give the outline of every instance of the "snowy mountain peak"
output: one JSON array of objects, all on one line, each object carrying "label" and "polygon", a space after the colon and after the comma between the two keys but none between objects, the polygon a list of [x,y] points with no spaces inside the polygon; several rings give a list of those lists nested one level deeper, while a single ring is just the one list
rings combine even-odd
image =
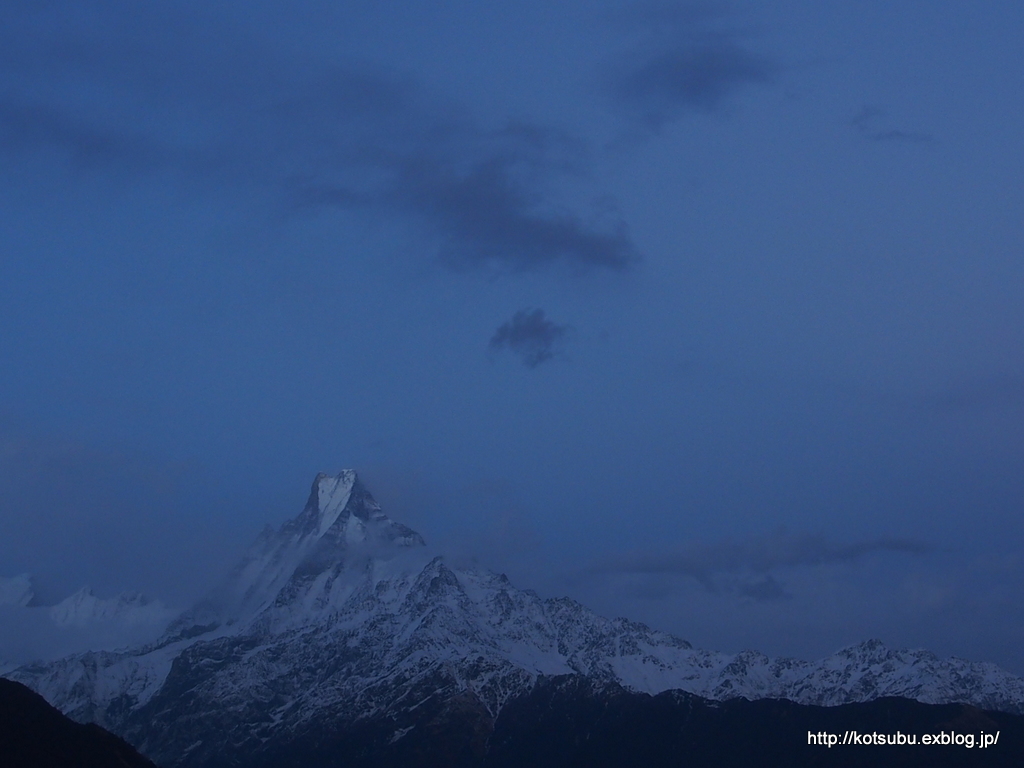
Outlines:
[{"label": "snowy mountain peak", "polygon": [[404,546],[420,546],[424,544],[421,536],[405,526],[390,520],[362,483],[354,470],[343,470],[333,476],[320,472],[314,480],[307,504],[294,526],[286,525],[282,530],[297,528],[301,531],[300,537],[317,540],[328,538],[339,544],[356,544],[363,542]]},{"label": "snowy mountain peak", "polygon": [[105,623],[115,622],[126,627],[146,625],[159,626],[166,625],[172,614],[160,601],[147,598],[144,594],[133,591],[127,591],[110,598],[99,598],[90,587],[86,586],[49,609],[49,613],[55,625],[63,627],[85,627]]},{"label": "snowy mountain peak", "polygon": [[292,622],[295,612],[310,617],[330,608],[338,579],[350,571],[360,572],[369,558],[386,560],[411,548],[426,546],[423,538],[416,532],[386,516],[353,470],[343,470],[335,475],[317,474],[303,512],[274,531],[269,528],[260,536],[228,579],[208,600],[188,612],[172,625],[172,632],[192,632],[191,626],[213,627],[252,620],[269,608],[288,613]]},{"label": "snowy mountain peak", "polygon": [[316,523],[316,537],[320,538],[334,524],[345,509],[351,497],[353,489],[358,480],[355,470],[343,470],[335,477],[320,472],[314,480],[310,496],[303,514]]}]

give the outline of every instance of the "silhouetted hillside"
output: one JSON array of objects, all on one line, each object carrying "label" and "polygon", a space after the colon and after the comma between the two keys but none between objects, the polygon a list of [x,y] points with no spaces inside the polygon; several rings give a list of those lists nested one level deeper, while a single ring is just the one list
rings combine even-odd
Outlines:
[{"label": "silhouetted hillside", "polygon": [[[1024,716],[983,711],[963,704],[930,705],[902,698],[884,698],[869,702],[830,707],[807,706],[784,700],[747,700],[711,701],[675,690],[653,696],[629,692],[616,685],[600,686],[576,675],[541,680],[531,692],[510,702],[498,717],[489,745],[486,768],[798,768],[802,767],[883,768],[1024,765]],[[909,746],[808,744],[808,733],[836,734],[841,741],[846,733],[917,736],[956,734],[974,739],[975,747],[936,744]],[[984,748],[979,746],[981,733],[1000,736],[997,744]]]},{"label": "silhouetted hillside", "polygon": [[49,705],[44,699],[20,683],[0,678],[0,765],[4,768],[155,768],[154,764],[140,755],[123,740],[94,724],[85,725],[74,722]]}]

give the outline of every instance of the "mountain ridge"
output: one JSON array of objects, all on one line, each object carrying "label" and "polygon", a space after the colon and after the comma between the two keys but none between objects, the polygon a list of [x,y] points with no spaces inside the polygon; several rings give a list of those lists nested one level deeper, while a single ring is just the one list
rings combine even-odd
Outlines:
[{"label": "mountain ridge", "polygon": [[159,641],[119,652],[87,653],[12,670],[11,677],[29,685],[76,720],[100,723],[166,766],[212,766],[224,752],[250,757],[277,740],[370,720],[395,723],[394,739],[418,721],[409,713],[454,707],[484,728],[493,727],[507,703],[528,694],[539,680],[566,674],[650,696],[676,689],[709,700],[786,699],[804,705],[835,706],[895,696],[936,704],[957,703],[1018,714],[1024,713],[1024,681],[990,665],[940,658],[926,651],[890,650],[877,640],[857,644],[816,662],[771,658],[750,650],[733,655],[696,649],[686,641],[630,620],[601,618],[570,598],[547,598],[514,587],[506,576],[477,568],[456,568],[428,552],[420,535],[387,517],[352,470],[317,476],[303,512],[274,531],[262,533],[224,584],[210,598],[179,617]]}]

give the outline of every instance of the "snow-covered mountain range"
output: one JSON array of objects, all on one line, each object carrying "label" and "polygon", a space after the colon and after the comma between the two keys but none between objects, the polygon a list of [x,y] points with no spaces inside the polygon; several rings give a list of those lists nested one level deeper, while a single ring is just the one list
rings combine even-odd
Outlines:
[{"label": "snow-covered mountain range", "polygon": [[98,598],[90,587],[83,587],[82,589],[48,609],[49,615],[56,625],[62,627],[88,627],[104,624],[114,624],[123,628],[146,626],[157,626],[167,623],[174,615],[158,600],[151,600],[141,593],[132,591],[123,592],[111,598]]},{"label": "snow-covered mountain range", "polygon": [[414,714],[437,710],[471,712],[476,722],[492,724],[507,702],[530,691],[539,679],[568,674],[646,694],[678,689],[713,700],[775,698],[828,706],[898,696],[929,703],[967,703],[987,709],[1024,714],[1024,681],[990,664],[939,658],[926,651],[890,650],[877,641],[864,642],[816,662],[769,658],[756,652],[729,654],[695,649],[686,641],[635,622],[600,617],[568,598],[547,599],[513,586],[505,576],[486,571],[452,567],[441,557],[431,557],[420,535],[386,516],[353,471],[317,476],[303,512],[276,531],[265,530],[229,578],[210,597],[175,620],[160,640],[131,650],[82,653],[51,662],[23,666],[6,674],[40,692],[48,701],[77,720],[96,722],[121,736],[162,765],[212,766],[229,754],[243,761],[279,742],[321,738],[348,723],[385,723],[390,742],[401,739],[420,722]]},{"label": "snow-covered mountain range", "polygon": [[90,587],[86,586],[54,605],[41,604],[37,601],[31,577],[26,573],[10,578],[0,577],[0,606],[43,611],[54,625],[60,627],[85,627],[105,623],[117,623],[123,625],[149,624],[169,621],[174,615],[158,600],[153,600],[138,592],[126,591],[109,598],[99,598]]},{"label": "snow-covered mountain range", "polygon": [[41,658],[49,659],[86,650],[108,650],[149,641],[160,636],[177,613],[158,600],[153,600],[140,593],[128,591],[106,598],[97,596],[91,588],[85,587],[55,604],[42,603],[36,594],[32,579],[27,573],[11,578],[0,577],[0,674],[23,662]]}]

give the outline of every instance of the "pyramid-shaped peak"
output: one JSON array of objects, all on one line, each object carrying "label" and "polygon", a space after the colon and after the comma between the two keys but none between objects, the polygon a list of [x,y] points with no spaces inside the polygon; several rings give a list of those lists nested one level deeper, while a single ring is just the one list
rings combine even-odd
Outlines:
[{"label": "pyramid-shaped peak", "polygon": [[378,504],[360,480],[355,470],[345,469],[334,475],[320,473],[315,477],[303,515],[306,520],[303,527],[307,533],[318,539],[333,530],[336,535],[344,530],[348,539],[365,537],[368,525],[377,532],[369,538],[389,540],[402,540],[406,544],[423,544],[418,534],[386,517]]}]

